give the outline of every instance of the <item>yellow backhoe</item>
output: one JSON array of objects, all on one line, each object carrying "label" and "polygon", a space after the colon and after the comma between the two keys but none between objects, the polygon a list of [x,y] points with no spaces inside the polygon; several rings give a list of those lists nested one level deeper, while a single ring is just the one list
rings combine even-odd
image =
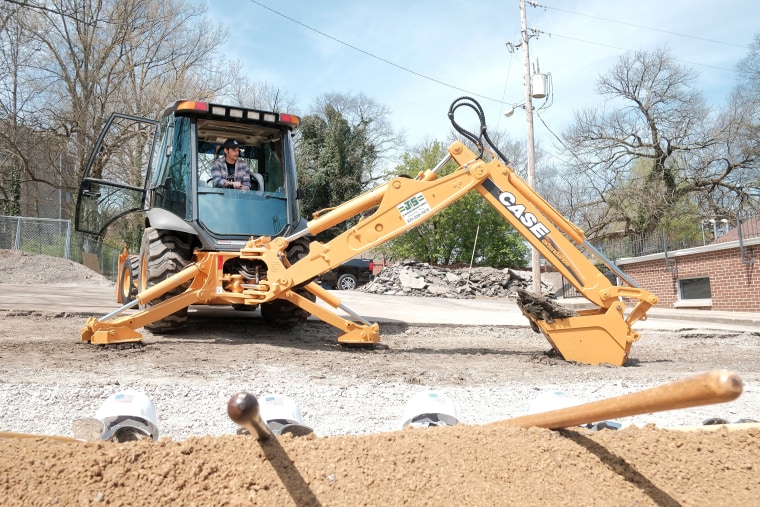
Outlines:
[{"label": "yellow backhoe", "polygon": [[[449,146],[448,155],[434,167],[411,177],[397,177],[329,211],[317,213],[309,222],[301,220],[290,198],[297,198],[288,137],[299,121],[296,117],[196,102],[179,102],[171,106],[156,129],[159,147],[152,150],[163,160],[149,162],[165,174],[151,177],[143,189],[121,183],[121,188],[134,192],[148,217],[140,256],[121,255],[117,293],[124,306],[101,318],[91,317],[81,332],[81,339],[98,345],[142,340],[138,329],[183,319],[190,304],[226,304],[242,309],[261,307],[263,318],[275,323],[298,324],[310,314],[340,330],[339,344],[365,345],[380,342],[379,327],[344,307],[335,292],[327,291],[311,280],[346,261],[416,227],[473,190],[478,193],[588,300],[594,308],[570,313],[555,310],[538,296],[523,291],[519,305],[534,331],[541,332],[565,360],[594,364],[623,365],[639,335],[632,327],[657,301],[657,297],[634,283],[587,241],[582,230],[567,220],[520,178],[489,140],[483,119],[479,137],[466,132],[454,122],[454,110],[463,104],[480,106],[467,96],[453,102],[448,114],[455,128],[478,147],[478,155],[458,140]],[[236,136],[255,153],[259,153],[258,170],[269,169],[263,143],[276,138],[279,142],[278,189],[264,183],[259,200],[250,195],[251,205],[270,206],[277,220],[257,218],[271,230],[253,224],[221,232],[223,219],[216,219],[217,207],[248,196],[230,194],[241,191],[205,187],[201,160],[206,146]],[[105,213],[103,190],[110,184],[87,168],[80,192],[80,200],[90,198],[89,214],[114,220],[125,213],[116,207]],[[312,236],[358,216],[358,223],[328,242],[308,241]],[[625,285],[614,285],[578,247],[612,270]],[[315,302],[317,298],[351,315],[352,321]],[[458,168],[448,175],[438,176],[445,164],[453,160]],[[105,150],[98,145],[90,165],[101,168],[98,158]],[[187,150],[187,160],[173,163],[179,149]],[[234,243],[232,234],[249,236],[242,244]],[[181,195],[172,194],[172,185],[181,187]],[[236,212],[247,209],[234,202]],[[271,206],[278,197],[282,207]],[[179,132],[185,120],[186,132]],[[271,125],[263,120],[268,113]],[[494,150],[487,151],[484,141]]]}]

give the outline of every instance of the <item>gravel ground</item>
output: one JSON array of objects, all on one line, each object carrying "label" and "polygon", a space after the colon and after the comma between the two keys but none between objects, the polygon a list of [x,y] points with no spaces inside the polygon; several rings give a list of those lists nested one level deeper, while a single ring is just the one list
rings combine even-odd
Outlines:
[{"label": "gravel ground", "polygon": [[[297,401],[306,422],[321,436],[364,434],[399,430],[405,401],[422,389],[442,390],[454,401],[461,423],[482,424],[527,414],[540,395],[559,391],[580,401],[593,401],[642,390],[723,366],[738,372],[746,384],[742,397],[730,403],[647,414],[620,419],[623,425],[694,426],[711,417],[760,419],[760,394],[758,388],[759,336],[741,333],[709,334],[690,332],[659,334],[638,348],[634,365],[621,368],[572,364],[547,356],[543,339],[526,330],[495,327],[426,327],[384,326],[387,350],[349,351],[335,344],[332,328],[312,321],[300,333],[270,332],[263,340],[256,324],[248,324],[245,318],[225,324],[196,320],[192,330],[170,336],[146,336],[144,345],[93,346],[75,342],[82,318],[78,316],[52,316],[42,313],[0,313],[3,329],[0,333],[0,417],[4,431],[71,436],[72,419],[92,416],[108,395],[127,388],[145,391],[157,408],[162,435],[180,440],[195,436],[234,434],[236,427],[226,415],[226,401],[238,391],[285,394]],[[704,357],[709,354],[717,361],[704,366],[670,357],[690,353]],[[742,355],[716,358],[710,350],[745,349]],[[258,337],[242,336],[236,326],[246,322],[249,332]],[[688,350],[671,345],[675,339],[688,344]]]},{"label": "gravel ground", "polygon": [[[557,391],[580,401],[593,401],[649,388],[710,370],[726,368],[738,372],[745,384],[743,396],[731,403],[629,417],[620,421],[623,425],[694,426],[711,417],[760,419],[760,332],[689,328],[675,331],[648,332],[634,347],[628,366],[621,368],[572,364],[550,356],[546,340],[528,329],[493,326],[428,326],[382,325],[383,345],[376,350],[349,349],[337,345],[335,329],[318,321],[287,331],[264,327],[257,312],[229,312],[229,319],[191,317],[189,329],[169,335],[144,334],[144,343],[102,347],[80,343],[77,336],[89,313],[57,314],[38,309],[24,312],[0,311],[0,420],[4,431],[69,435],[73,418],[92,417],[106,396],[127,388],[145,391],[157,407],[162,435],[181,440],[194,436],[233,434],[236,427],[226,415],[226,401],[237,391],[248,391],[258,396],[272,392],[284,394],[296,400],[306,421],[321,436],[364,434],[398,430],[404,405],[414,393],[427,389],[442,390],[454,401],[461,423],[481,424],[526,414],[540,395]],[[107,280],[78,264],[54,258],[0,250],[0,283],[111,284]]]}]

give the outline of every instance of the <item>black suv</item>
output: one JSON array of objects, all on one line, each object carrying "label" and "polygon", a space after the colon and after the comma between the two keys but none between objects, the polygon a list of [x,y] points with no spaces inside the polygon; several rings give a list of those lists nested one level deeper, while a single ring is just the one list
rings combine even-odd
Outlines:
[{"label": "black suv", "polygon": [[366,259],[350,259],[334,269],[323,274],[318,280],[323,284],[341,290],[351,290],[370,281],[373,276],[373,272],[374,264],[372,260]]}]

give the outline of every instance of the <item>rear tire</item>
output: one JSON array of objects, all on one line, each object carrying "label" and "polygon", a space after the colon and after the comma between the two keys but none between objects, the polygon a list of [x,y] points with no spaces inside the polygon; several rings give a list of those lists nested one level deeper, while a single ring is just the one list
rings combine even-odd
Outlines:
[{"label": "rear tire", "polygon": [[[140,257],[140,278],[139,287],[141,291],[156,285],[183,270],[191,261],[193,253],[188,236],[172,231],[160,230],[150,227],[144,231]],[[187,318],[187,306],[171,315],[143,327],[152,331],[164,332],[180,329],[185,325]],[[141,306],[141,309],[148,308],[185,291],[189,282]]]},{"label": "rear tire", "polygon": [[[261,304],[261,314],[266,323],[272,326],[284,328],[290,328],[305,323],[310,315],[308,312],[284,299],[277,299],[270,302]],[[309,249],[309,240],[306,238],[301,238],[292,242],[289,246],[286,253],[289,262],[292,264],[308,255]],[[316,296],[302,287],[297,287],[292,290],[313,302],[316,302]]]}]

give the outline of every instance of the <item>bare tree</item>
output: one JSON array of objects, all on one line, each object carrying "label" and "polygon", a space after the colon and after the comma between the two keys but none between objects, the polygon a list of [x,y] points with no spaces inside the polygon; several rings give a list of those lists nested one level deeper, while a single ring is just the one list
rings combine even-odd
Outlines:
[{"label": "bare tree", "polygon": [[242,65],[234,63],[229,71],[232,81],[225,95],[221,95],[216,99],[246,107],[268,111],[281,112],[296,114],[296,100],[288,91],[271,86],[266,82],[253,82],[241,71]]},{"label": "bare tree", "polygon": [[37,122],[35,111],[35,98],[44,91],[44,86],[35,80],[32,70],[39,55],[38,50],[24,29],[25,10],[16,5],[3,3],[0,7],[0,76],[0,169],[0,214],[21,214],[22,186],[33,172],[32,161],[28,155],[31,151],[30,136]]},{"label": "bare tree", "polygon": [[[750,48],[750,52],[737,66],[739,78],[739,83],[733,97],[733,101],[744,106],[748,111],[745,116],[745,127],[747,135],[745,150],[753,152],[756,158],[760,159],[760,34],[756,34]],[[752,189],[752,203],[760,202],[760,170],[755,172],[754,179],[750,178],[745,184],[745,189]]]},{"label": "bare tree", "polygon": [[760,100],[760,34],[756,34],[750,48],[750,52],[737,66],[737,70],[740,86],[745,95],[750,95],[755,99]]},{"label": "bare tree", "polygon": [[711,215],[749,197],[745,185],[755,171],[756,155],[747,151],[741,141],[751,109],[734,100],[721,112],[712,111],[706,104],[702,94],[693,87],[694,71],[674,61],[666,48],[651,52],[640,51],[623,55],[612,69],[598,80],[597,90],[605,102],[603,106],[589,107],[576,113],[574,124],[564,135],[567,146],[573,153],[572,163],[578,176],[585,179],[590,194],[582,205],[584,224],[590,236],[622,235],[654,231],[674,212],[683,213],[686,208],[697,217]]},{"label": "bare tree", "polygon": [[[45,182],[57,188],[62,183],[71,191],[75,188],[102,125],[112,111],[126,112],[141,116],[156,117],[171,100],[188,96],[202,98],[214,96],[230,84],[214,59],[214,52],[224,37],[224,31],[208,22],[203,15],[206,9],[178,0],[62,0],[44,8],[31,3],[1,4],[3,14],[13,10],[12,22],[17,22],[24,37],[19,43],[32,57],[20,62],[15,75],[24,77],[23,87],[29,98],[16,112],[7,114],[8,121],[21,122],[44,145],[30,152],[17,142],[9,142],[4,148],[22,153],[23,181]],[[2,73],[2,84],[7,90],[13,82],[13,75]],[[3,48],[9,47],[10,32],[3,30]]]}]

